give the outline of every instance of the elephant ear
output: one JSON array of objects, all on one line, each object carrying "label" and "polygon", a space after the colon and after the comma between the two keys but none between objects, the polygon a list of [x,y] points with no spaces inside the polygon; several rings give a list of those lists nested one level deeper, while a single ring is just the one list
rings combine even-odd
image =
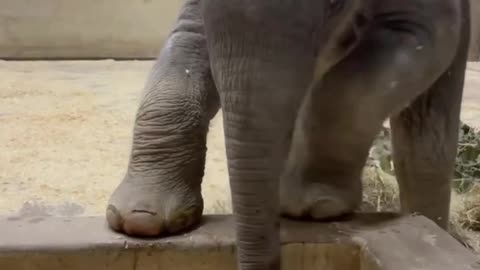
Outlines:
[{"label": "elephant ear", "polygon": [[327,8],[321,36],[323,42],[317,53],[316,65],[314,75],[314,83],[322,78],[325,73],[333,66],[349,54],[356,46],[360,41],[370,25],[372,15],[371,6],[372,8],[371,0],[325,0]]}]

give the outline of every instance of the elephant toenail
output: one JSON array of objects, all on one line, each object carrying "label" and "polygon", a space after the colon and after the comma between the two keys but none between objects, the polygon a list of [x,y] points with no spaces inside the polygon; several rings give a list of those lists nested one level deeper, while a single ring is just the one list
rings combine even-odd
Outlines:
[{"label": "elephant toenail", "polygon": [[120,213],[116,207],[112,205],[108,205],[107,210],[106,216],[108,225],[114,230],[116,231],[120,231],[123,221],[121,216]]},{"label": "elephant toenail", "polygon": [[143,212],[132,212],[124,218],[123,229],[126,233],[130,235],[143,236],[156,236],[160,234],[164,229],[162,222],[157,219],[149,212],[141,211]]},{"label": "elephant toenail", "polygon": [[149,214],[155,216],[158,214],[156,212],[152,212],[147,210],[141,210],[135,209],[131,211],[133,212],[131,213],[144,213]]}]

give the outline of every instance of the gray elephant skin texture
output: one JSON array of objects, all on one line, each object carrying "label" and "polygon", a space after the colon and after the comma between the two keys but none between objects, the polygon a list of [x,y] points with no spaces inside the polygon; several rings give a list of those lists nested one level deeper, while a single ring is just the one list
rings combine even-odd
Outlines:
[{"label": "gray elephant skin texture", "polygon": [[280,270],[279,220],[281,215],[289,218],[322,221],[335,219],[355,212],[362,199],[361,175],[372,143],[386,119],[390,119],[395,171],[399,186],[402,213],[421,213],[448,231],[451,184],[455,160],[462,95],[470,34],[469,0],[283,0],[279,1],[217,0],[186,0],[166,43],[162,49],[147,81],[136,116],[130,158],[124,179],[113,193],[107,208],[106,217],[111,229],[133,236],[155,236],[170,235],[191,229],[200,222],[203,210],[201,186],[205,163],[207,133],[210,120],[222,109],[229,177],[236,228],[239,270]]}]

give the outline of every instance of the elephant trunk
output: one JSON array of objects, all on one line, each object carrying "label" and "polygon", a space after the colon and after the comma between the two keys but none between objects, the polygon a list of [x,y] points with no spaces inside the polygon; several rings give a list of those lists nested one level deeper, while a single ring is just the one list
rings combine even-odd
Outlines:
[{"label": "elephant trunk", "polygon": [[[242,270],[280,270],[280,255],[278,207],[278,175],[280,170],[281,158],[284,154],[280,153],[281,149],[279,133],[285,132],[278,128],[269,121],[262,119],[248,119],[246,112],[228,112],[224,112],[224,121],[230,181],[232,192],[232,199],[236,221],[237,243],[238,260]],[[229,107],[229,102],[223,98],[225,107]]]},{"label": "elephant trunk", "polygon": [[[361,0],[350,0],[347,5],[333,6],[330,1],[288,2],[273,5],[271,1],[259,1],[252,3],[242,0],[204,0],[202,9],[211,68],[215,83],[219,92],[223,112],[228,166],[234,214],[236,219],[237,246],[239,270],[280,270],[279,203],[279,181],[289,150],[291,133],[297,116],[297,112],[314,75],[317,56],[326,54],[332,51],[340,59],[344,54],[333,49],[336,43],[325,43],[329,36],[337,37],[333,32],[325,31],[324,27],[336,27],[345,20],[350,21]],[[336,16],[328,18],[329,24],[324,25],[327,13]],[[330,57],[324,64],[337,61],[336,57]]]},{"label": "elephant trunk", "polygon": [[[301,101],[305,90],[311,77],[313,62],[312,58],[301,57],[300,61],[307,63],[304,67],[297,67],[297,71],[293,70],[295,58],[276,62],[250,61],[243,68],[240,64],[232,74],[217,72],[216,79],[221,90],[220,95],[223,112],[228,165],[233,207],[236,220],[237,248],[240,270],[280,270],[279,214],[279,181],[290,146],[290,133],[296,116],[295,112]],[[273,74],[277,74],[277,79],[273,81]]]}]

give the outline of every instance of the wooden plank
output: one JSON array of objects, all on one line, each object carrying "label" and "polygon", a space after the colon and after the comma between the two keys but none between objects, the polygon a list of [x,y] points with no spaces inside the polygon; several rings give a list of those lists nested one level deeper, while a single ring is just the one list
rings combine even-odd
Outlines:
[{"label": "wooden plank", "polygon": [[[233,221],[232,216],[205,216],[203,224],[194,230],[180,235],[158,239],[141,239],[129,238],[108,230],[103,217],[83,217],[70,218],[48,217],[0,218],[0,269],[25,270],[78,270],[82,269],[97,270],[157,269],[200,270],[214,269],[231,270],[236,269],[235,258]],[[311,270],[316,269],[337,270],[402,270],[411,269],[434,270],[451,270],[478,269],[479,264],[475,256],[432,222],[420,216],[411,216],[401,217],[390,214],[363,214],[341,222],[325,223],[295,222],[286,220],[282,221],[283,263],[287,269]]]}]

